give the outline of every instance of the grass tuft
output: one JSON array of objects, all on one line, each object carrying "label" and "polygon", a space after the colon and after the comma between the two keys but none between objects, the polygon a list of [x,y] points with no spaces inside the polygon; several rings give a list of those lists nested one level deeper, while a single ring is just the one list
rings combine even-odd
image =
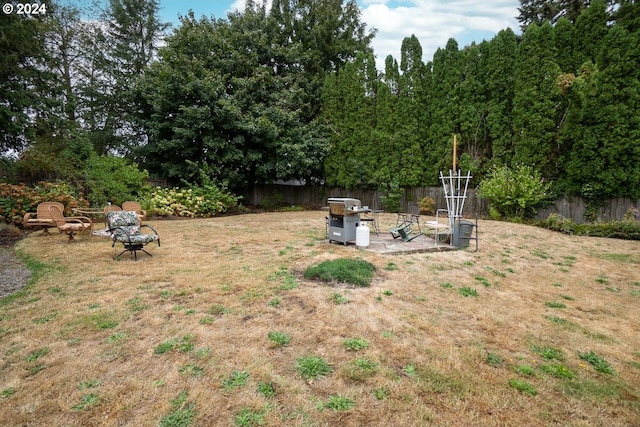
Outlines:
[{"label": "grass tuft", "polygon": [[387,399],[390,395],[390,390],[386,387],[381,387],[383,388],[378,388],[373,390],[373,394],[376,399],[379,400],[383,400]]},{"label": "grass tuft", "polygon": [[540,370],[543,372],[558,378],[573,379],[576,375],[565,366],[561,364],[546,364],[540,366]]},{"label": "grass tuft", "polygon": [[528,365],[518,365],[518,366],[514,368],[515,372],[519,374],[520,375],[527,377],[531,377],[535,375],[535,370],[532,366]]},{"label": "grass tuft", "polygon": [[247,381],[249,378],[249,374],[245,371],[241,371],[235,370],[237,371],[233,371],[230,377],[223,380],[222,384],[224,389],[227,391],[246,385]]},{"label": "grass tuft", "polygon": [[187,401],[188,393],[184,389],[176,398],[171,401],[172,411],[161,419],[160,423],[157,425],[160,427],[187,427],[191,425],[196,415],[195,407],[195,403],[188,403]]},{"label": "grass tuft", "polygon": [[488,352],[486,356],[486,362],[491,366],[495,367],[499,367],[502,365],[503,361],[502,357],[496,353],[490,352]]},{"label": "grass tuft", "polygon": [[369,359],[364,357],[356,359],[344,367],[343,373],[346,377],[352,381],[357,382],[363,382],[377,373],[379,369],[377,364]]},{"label": "grass tuft", "polygon": [[471,297],[476,297],[479,295],[477,291],[475,289],[468,287],[461,287],[459,290],[460,295],[465,296],[463,297],[468,297],[473,296]]},{"label": "grass tuft", "polygon": [[272,331],[267,334],[268,339],[270,340],[274,347],[280,347],[287,346],[291,340],[290,336],[283,332],[276,331]]},{"label": "grass tuft", "polygon": [[28,355],[27,356],[25,360],[28,362],[34,362],[40,358],[48,354],[49,353],[49,349],[47,348],[43,348],[32,352]]},{"label": "grass tuft", "polygon": [[258,392],[265,397],[270,398],[270,397],[274,397],[276,394],[275,385],[271,382],[258,382],[257,389]]},{"label": "grass tuft", "polygon": [[260,426],[264,424],[264,416],[265,414],[263,410],[255,410],[248,408],[242,408],[236,416],[235,421],[235,425],[238,427],[251,427]]},{"label": "grass tuft", "polygon": [[315,356],[305,356],[297,359],[296,361],[295,368],[302,377],[306,379],[313,379],[327,376],[331,371],[331,367],[323,358]]},{"label": "grass tuft", "polygon": [[346,297],[342,295],[339,293],[333,293],[331,297],[331,300],[337,305],[346,304],[350,302],[350,300]]},{"label": "grass tuft", "polygon": [[592,351],[585,353],[577,352],[580,359],[584,360],[590,364],[598,372],[611,375],[615,374],[615,371],[606,360]]},{"label": "grass tuft", "polygon": [[178,369],[178,372],[184,375],[189,376],[196,378],[200,378],[204,376],[204,369],[201,367],[197,365],[193,364],[186,364]]},{"label": "grass tuft", "polygon": [[375,267],[370,263],[361,259],[339,259],[326,261],[306,269],[303,276],[307,279],[316,279],[325,282],[336,282],[351,285],[358,287],[369,287],[375,271]]},{"label": "grass tuft", "polygon": [[344,340],[343,344],[346,350],[349,351],[357,351],[368,348],[369,344],[365,339],[361,338],[348,338]]},{"label": "grass tuft", "polygon": [[176,350],[183,353],[188,353],[192,351],[194,347],[193,341],[194,337],[191,335],[187,335],[180,339],[175,339],[164,342],[160,344],[154,348],[154,354],[160,355],[166,353],[170,351]]},{"label": "grass tuft", "polygon": [[350,409],[355,406],[355,402],[351,399],[347,397],[339,395],[330,396],[326,402],[324,402],[323,406],[334,411],[345,411]]},{"label": "grass tuft", "polygon": [[549,302],[545,302],[545,306],[551,308],[560,308],[558,309],[566,308],[566,306],[564,303],[555,301],[547,301]]},{"label": "grass tuft", "polygon": [[531,396],[535,396],[537,393],[537,391],[534,386],[533,386],[528,382],[523,380],[517,379],[512,379],[509,381],[509,385],[519,391],[525,394],[527,394]]},{"label": "grass tuft", "polygon": [[99,397],[95,394],[91,393],[82,396],[80,402],[77,404],[72,406],[71,409],[75,411],[83,411],[89,409],[94,406],[99,402]]},{"label": "grass tuft", "polygon": [[8,398],[14,395],[17,391],[18,390],[14,387],[8,387],[0,392],[0,397],[4,398]]},{"label": "grass tuft", "polygon": [[531,349],[534,353],[540,356],[546,360],[550,360],[555,359],[560,361],[564,360],[564,355],[561,350],[550,347],[544,347],[546,346],[539,347],[534,345]]}]

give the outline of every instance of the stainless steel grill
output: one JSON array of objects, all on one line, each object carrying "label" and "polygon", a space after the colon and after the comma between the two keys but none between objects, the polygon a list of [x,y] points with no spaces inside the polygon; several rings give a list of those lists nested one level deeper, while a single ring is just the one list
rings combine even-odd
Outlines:
[{"label": "stainless steel grill", "polygon": [[328,198],[329,211],[329,215],[328,219],[329,223],[328,237],[330,242],[339,242],[345,244],[356,240],[356,233],[357,227],[360,221],[360,216],[361,204],[360,200],[351,198]]}]

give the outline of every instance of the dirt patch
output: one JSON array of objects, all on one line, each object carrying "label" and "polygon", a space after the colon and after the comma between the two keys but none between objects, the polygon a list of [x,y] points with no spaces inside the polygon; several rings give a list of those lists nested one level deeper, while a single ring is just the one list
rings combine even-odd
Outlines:
[{"label": "dirt patch", "polygon": [[31,275],[31,273],[20,259],[14,254],[13,245],[19,240],[24,237],[24,233],[15,227],[4,225],[0,225],[0,298],[17,291],[24,287],[27,283]]},{"label": "dirt patch", "polygon": [[31,273],[26,267],[22,261],[18,259],[18,258],[10,247],[0,247],[0,299],[23,288],[27,283],[31,275]]},{"label": "dirt patch", "polygon": [[0,247],[9,247],[14,245],[18,241],[24,237],[25,233],[21,230],[14,226],[0,223]]}]

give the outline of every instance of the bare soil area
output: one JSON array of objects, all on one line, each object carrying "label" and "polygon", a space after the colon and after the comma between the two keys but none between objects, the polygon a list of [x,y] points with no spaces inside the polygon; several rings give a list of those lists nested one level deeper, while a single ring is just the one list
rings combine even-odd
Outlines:
[{"label": "bare soil area", "polygon": [[[0,301],[0,425],[19,426],[81,425],[86,426],[140,425],[191,426],[627,426],[640,425],[640,242],[564,235],[525,225],[480,220],[478,253],[470,250],[390,255],[326,242],[323,211],[306,211],[175,221],[149,221],[160,233],[162,246],[148,246],[153,258],[141,253],[136,262],[125,254],[117,260],[107,237],[81,237],[69,244],[65,235],[39,236],[37,232],[16,243],[16,249],[40,264],[36,282],[14,297]],[[377,268],[371,287],[349,288],[305,280],[301,273],[308,267],[333,258],[364,258]],[[330,365],[327,375],[307,379],[300,371],[300,361],[313,355]],[[268,336],[275,331],[290,337],[288,344],[280,347]],[[395,224],[395,215],[383,214],[381,228],[386,231]],[[356,339],[360,348],[346,345]]]},{"label": "bare soil area", "polygon": [[31,274],[24,264],[15,254],[12,246],[25,235],[16,228],[0,225],[0,298],[10,294],[20,289],[26,285]]}]

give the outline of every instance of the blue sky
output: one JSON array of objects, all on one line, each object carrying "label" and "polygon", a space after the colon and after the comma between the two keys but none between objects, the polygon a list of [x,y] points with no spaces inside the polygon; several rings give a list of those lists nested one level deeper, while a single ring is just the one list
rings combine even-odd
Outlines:
[{"label": "blue sky", "polygon": [[228,11],[232,10],[235,2],[227,0],[160,0],[160,5],[161,9],[160,14],[163,20],[170,22],[177,26],[179,15],[186,15],[191,8],[197,17],[204,15],[208,17],[213,16],[217,18],[225,18]]},{"label": "blue sky", "polygon": [[[403,39],[414,34],[420,41],[423,51],[423,62],[430,61],[438,48],[444,48],[449,38],[454,38],[461,48],[475,42],[492,39],[500,30],[511,28],[515,33],[520,33],[519,24],[515,18],[518,14],[519,0],[493,0],[487,1],[465,0],[358,0],[362,13],[362,19],[369,27],[378,29],[373,45],[378,68],[383,70],[385,57],[390,54],[399,61],[400,57],[400,47]],[[245,0],[160,0],[161,17],[164,21],[179,25],[178,15],[186,15],[190,9],[199,17],[203,15],[208,17],[225,18],[228,11],[235,9],[244,10]]]}]

